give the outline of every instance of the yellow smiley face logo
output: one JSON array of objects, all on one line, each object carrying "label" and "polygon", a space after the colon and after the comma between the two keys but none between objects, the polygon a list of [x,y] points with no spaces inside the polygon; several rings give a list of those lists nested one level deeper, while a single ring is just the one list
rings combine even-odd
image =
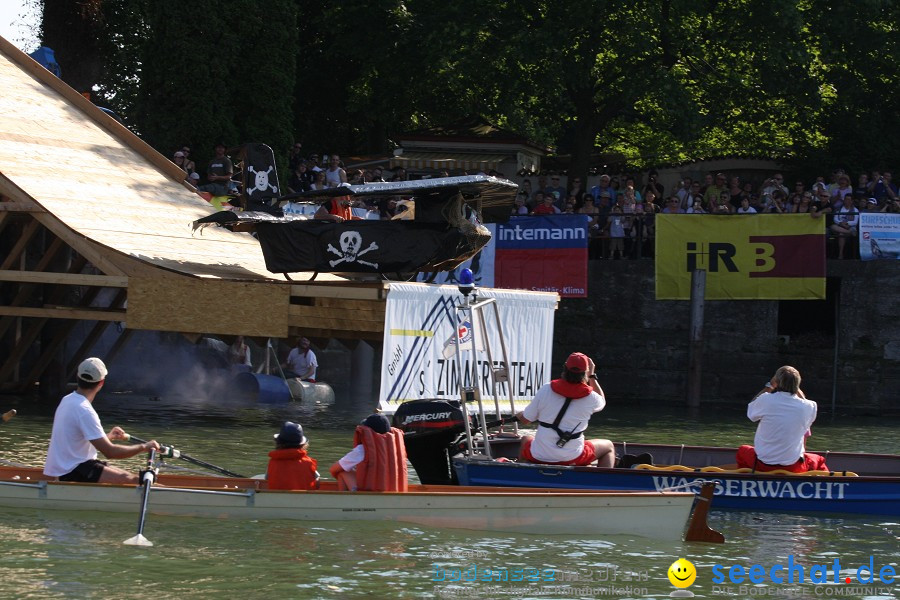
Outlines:
[{"label": "yellow smiley face logo", "polygon": [[686,588],[693,584],[696,578],[697,572],[693,564],[685,559],[681,558],[671,564],[667,572],[668,578],[671,584],[677,588]]}]

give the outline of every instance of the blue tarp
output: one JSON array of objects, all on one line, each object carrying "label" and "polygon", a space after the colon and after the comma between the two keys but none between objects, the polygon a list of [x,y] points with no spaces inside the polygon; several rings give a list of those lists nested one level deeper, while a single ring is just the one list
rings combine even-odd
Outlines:
[{"label": "blue tarp", "polygon": [[50,47],[42,46],[35,51],[28,55],[37,62],[42,65],[58,77],[61,77],[61,70],[58,63],[56,61],[54,52]]}]

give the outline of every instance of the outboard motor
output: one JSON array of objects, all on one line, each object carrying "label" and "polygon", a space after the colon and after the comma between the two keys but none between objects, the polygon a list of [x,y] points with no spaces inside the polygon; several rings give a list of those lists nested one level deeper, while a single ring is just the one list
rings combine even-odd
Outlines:
[{"label": "outboard motor", "polygon": [[403,430],[407,455],[423,484],[449,485],[458,483],[455,473],[451,467],[450,457],[459,452],[459,444],[457,440],[464,431],[463,413],[458,400],[425,399],[409,401],[400,405],[394,414],[392,426]]}]

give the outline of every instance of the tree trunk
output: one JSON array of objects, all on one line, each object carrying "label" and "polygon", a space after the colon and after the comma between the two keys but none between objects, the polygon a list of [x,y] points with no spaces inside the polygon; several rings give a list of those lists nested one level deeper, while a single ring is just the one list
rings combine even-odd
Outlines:
[{"label": "tree trunk", "polygon": [[593,89],[582,89],[576,91],[573,98],[576,112],[575,117],[575,126],[573,134],[572,157],[568,174],[569,182],[574,177],[580,177],[583,184],[583,189],[589,189],[587,182],[587,177],[591,164],[591,156],[594,150],[596,136],[598,132],[596,114],[597,108],[593,102]]}]

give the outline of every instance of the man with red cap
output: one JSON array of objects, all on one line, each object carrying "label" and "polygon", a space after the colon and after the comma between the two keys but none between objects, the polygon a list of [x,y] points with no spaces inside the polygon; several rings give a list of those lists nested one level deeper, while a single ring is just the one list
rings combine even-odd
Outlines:
[{"label": "man with red cap", "polygon": [[613,467],[615,460],[615,451],[611,441],[603,439],[584,440],[584,434],[591,415],[602,410],[606,403],[603,391],[596,378],[594,362],[583,353],[575,352],[568,357],[561,377],[541,387],[530,404],[516,416],[525,426],[535,422],[539,425],[534,436],[524,438],[520,452],[520,460],[534,463],[585,466],[596,461],[599,467]]}]

